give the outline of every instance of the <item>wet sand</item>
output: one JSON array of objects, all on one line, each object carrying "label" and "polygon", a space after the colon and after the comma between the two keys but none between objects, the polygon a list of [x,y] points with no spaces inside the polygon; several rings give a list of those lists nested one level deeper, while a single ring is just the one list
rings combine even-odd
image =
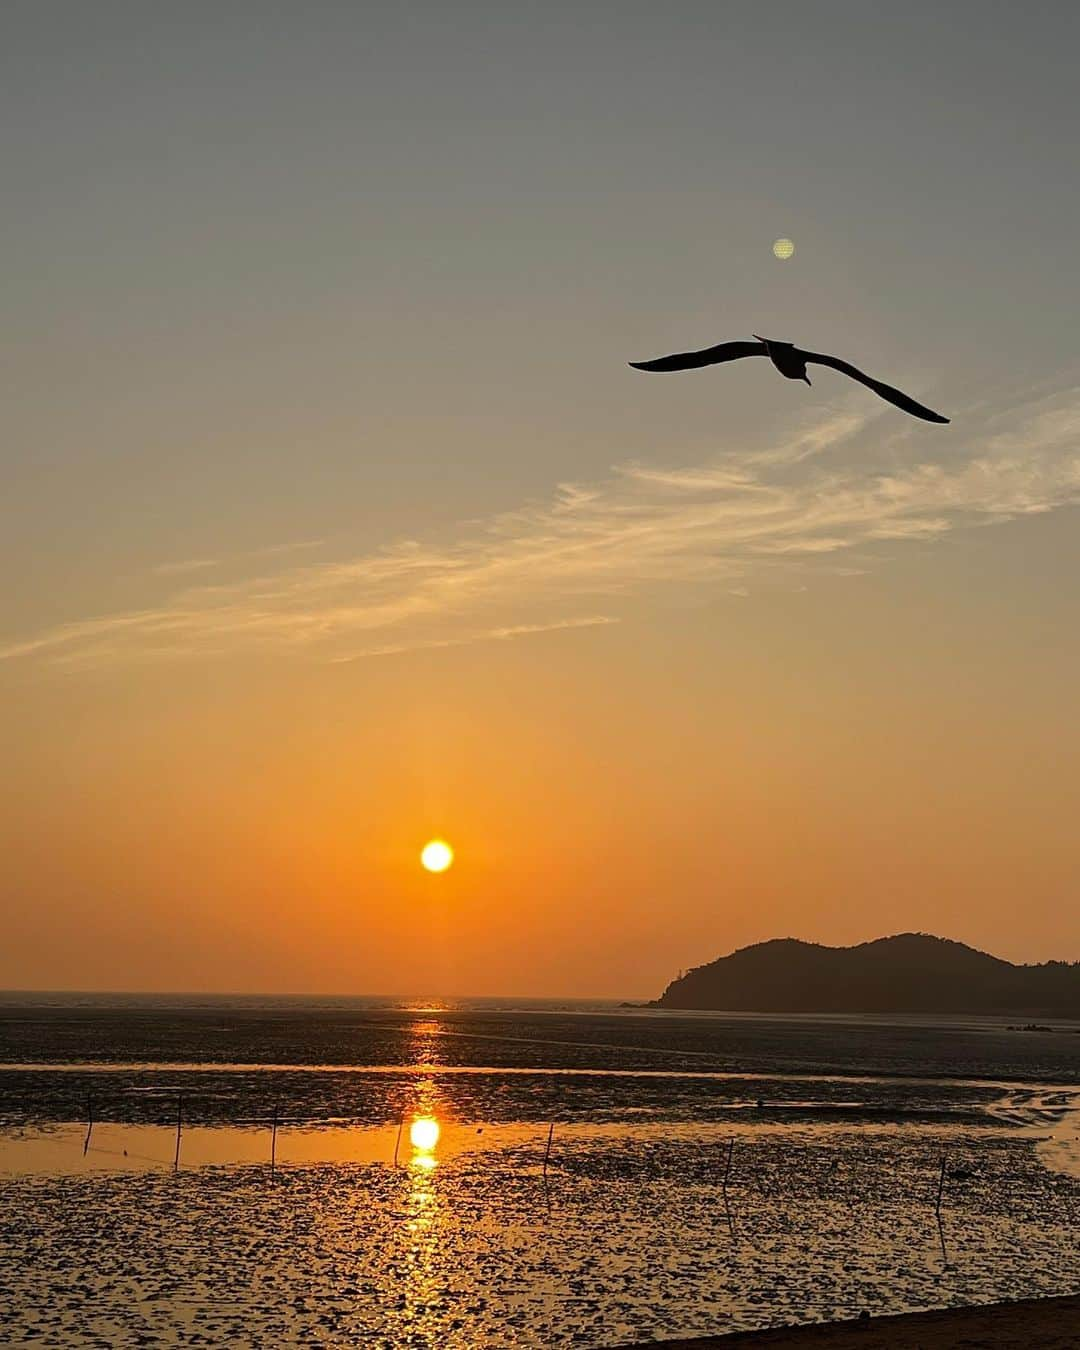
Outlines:
[{"label": "wet sand", "polygon": [[1019,1301],[972,1308],[948,1309],[795,1328],[786,1328],[702,1338],[644,1342],[628,1350],[644,1350],[647,1345],[669,1350],[789,1350],[966,1350],[1073,1350],[1080,1345],[1080,1295],[1057,1298]]},{"label": "wet sand", "polygon": [[[116,1349],[139,1346],[335,1344],[383,1350],[482,1350],[603,1347],[800,1323],[820,1323],[927,1308],[1059,1295],[1076,1289],[1080,1181],[1045,1170],[1030,1139],[954,1132],[948,1154],[966,1178],[946,1184],[941,1235],[933,1211],[942,1141],[918,1129],[876,1134],[802,1128],[737,1136],[726,1206],[721,1185],[730,1133],[720,1128],[695,1135],[628,1126],[609,1131],[557,1132],[544,1184],[545,1136],[501,1147],[423,1158],[410,1151],[396,1169],[390,1162],[285,1163],[272,1178],[268,1165],[144,1166],[142,1160],[111,1157],[115,1169],[0,1176],[0,1307],[14,1311],[15,1344]],[[54,1144],[82,1155],[73,1138]]]},{"label": "wet sand", "polygon": [[[363,1346],[365,1350],[586,1350],[799,1324],[826,1327],[889,1315],[1077,1293],[1080,1192],[1080,1035],[1009,1035],[993,1025],[882,1025],[498,1010],[247,1008],[223,999],[211,1010],[133,1001],[131,1008],[5,1007],[0,1001],[0,1341],[51,1347],[217,1346],[252,1350],[296,1344]],[[443,1133],[430,1157],[417,1156],[399,1123],[419,1115],[437,1119]]]}]

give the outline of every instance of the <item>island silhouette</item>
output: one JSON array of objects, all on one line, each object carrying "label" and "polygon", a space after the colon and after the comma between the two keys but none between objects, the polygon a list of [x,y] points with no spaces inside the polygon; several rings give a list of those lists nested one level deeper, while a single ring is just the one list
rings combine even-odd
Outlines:
[{"label": "island silhouette", "polygon": [[918,1013],[995,1014],[1033,1018],[1080,1018],[1080,963],[1053,961],[1036,965],[1016,965],[951,939],[910,932],[881,938],[850,947],[831,947],[790,938],[772,940],[749,946],[680,974],[651,1006],[668,1009],[816,1013]]}]

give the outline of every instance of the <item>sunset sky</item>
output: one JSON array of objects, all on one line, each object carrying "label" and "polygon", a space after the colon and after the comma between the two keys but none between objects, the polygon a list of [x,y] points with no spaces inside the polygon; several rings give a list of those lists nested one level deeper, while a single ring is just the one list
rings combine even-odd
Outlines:
[{"label": "sunset sky", "polygon": [[[5,264],[0,632],[1,988],[656,996],[679,969],[774,935],[845,944],[904,929],[930,930],[1017,960],[1080,959],[1080,378],[1075,4],[657,3],[58,4],[14,0],[0,26]],[[807,389],[758,360],[681,375],[641,375],[625,363],[759,332],[844,356],[953,418],[945,428],[914,421],[827,369]],[[421,869],[420,847],[439,836],[457,852],[442,876]]]}]

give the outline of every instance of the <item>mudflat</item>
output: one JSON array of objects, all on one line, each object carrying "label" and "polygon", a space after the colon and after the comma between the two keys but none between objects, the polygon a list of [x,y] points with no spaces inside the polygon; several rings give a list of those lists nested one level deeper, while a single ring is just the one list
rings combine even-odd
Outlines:
[{"label": "mudflat", "polygon": [[[46,1346],[196,1343],[256,1348],[327,1343],[391,1350],[404,1345],[451,1350],[587,1350],[800,1324],[850,1337],[861,1312],[878,1319],[922,1309],[1077,1295],[1080,1203],[1080,1034],[1010,1033],[995,1022],[737,1018],[513,1003],[414,1009],[381,999],[339,1001],[129,998],[123,1007],[79,996],[43,996],[36,1002],[0,995],[0,1307],[8,1314],[0,1338]],[[421,1148],[402,1124],[423,1118],[440,1125],[436,1144]],[[1022,1321],[1019,1344],[1038,1344],[1033,1321]]]},{"label": "mudflat", "polygon": [[1080,1345],[1080,1295],[1006,1302],[986,1306],[938,1310],[706,1337],[648,1342],[627,1350],[644,1350],[645,1345],[671,1350],[776,1350],[966,1350],[1073,1350]]}]

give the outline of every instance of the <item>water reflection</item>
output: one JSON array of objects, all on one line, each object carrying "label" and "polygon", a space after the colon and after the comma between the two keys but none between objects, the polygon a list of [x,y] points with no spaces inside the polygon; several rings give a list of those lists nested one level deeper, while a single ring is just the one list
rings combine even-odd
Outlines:
[{"label": "water reflection", "polygon": [[441,1065],[442,1059],[439,1043],[443,1027],[438,1020],[429,1018],[414,1021],[409,1027],[407,1032],[411,1058],[413,1065],[421,1067],[435,1067]]},{"label": "water reflection", "polygon": [[398,1265],[401,1281],[401,1301],[395,1313],[400,1340],[412,1344],[439,1344],[447,1308],[443,1283],[447,1253],[444,1248],[447,1217],[445,1199],[434,1175],[438,1162],[435,1152],[441,1133],[440,1123],[432,1108],[435,1097],[433,1084],[429,1081],[422,1085],[421,1102],[425,1113],[413,1116],[408,1133],[412,1153],[405,1171],[404,1222],[398,1233],[400,1243]]}]

